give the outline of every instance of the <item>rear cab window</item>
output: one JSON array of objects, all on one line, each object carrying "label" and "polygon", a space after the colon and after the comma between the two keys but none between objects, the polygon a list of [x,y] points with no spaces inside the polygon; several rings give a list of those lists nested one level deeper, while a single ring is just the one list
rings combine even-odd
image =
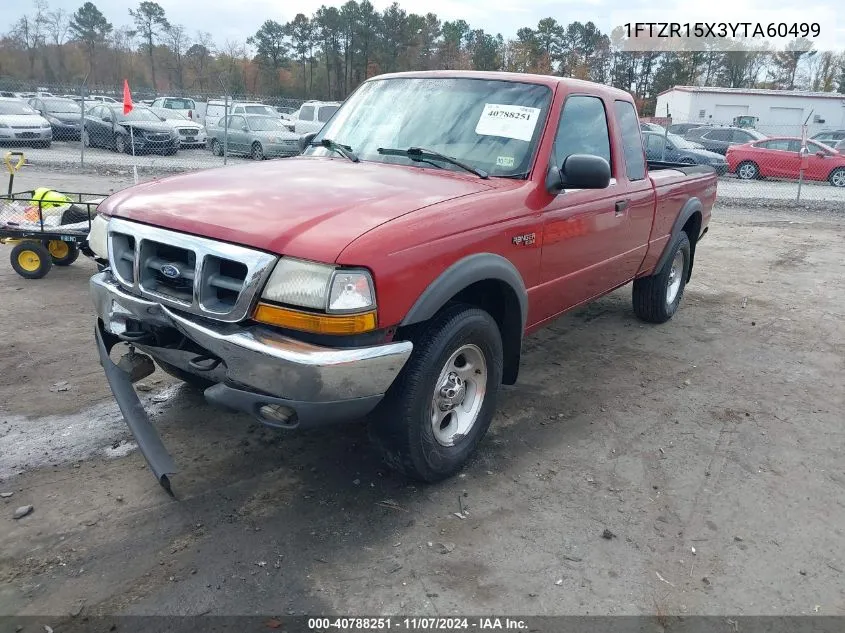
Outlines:
[{"label": "rear cab window", "polygon": [[339,106],[335,106],[323,106],[319,108],[318,113],[318,122],[327,122],[331,117],[337,110]]},{"label": "rear cab window", "polygon": [[[617,100],[614,103],[614,112],[621,131],[622,148],[626,169],[626,174],[629,181],[643,180],[646,174],[645,159],[640,138],[640,131],[637,114],[633,104],[627,101]],[[664,138],[661,134],[648,134],[649,146],[654,142],[657,151],[662,151]],[[651,139],[656,138],[656,142]]]},{"label": "rear cab window", "polygon": [[300,110],[299,119],[307,121],[314,121],[314,106],[312,105],[306,106],[304,104]]}]

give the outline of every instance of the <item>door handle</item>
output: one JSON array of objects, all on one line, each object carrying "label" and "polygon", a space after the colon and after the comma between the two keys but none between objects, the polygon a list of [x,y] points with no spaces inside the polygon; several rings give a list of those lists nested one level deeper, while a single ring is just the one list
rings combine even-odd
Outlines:
[{"label": "door handle", "polygon": [[617,217],[623,215],[626,211],[629,205],[629,200],[622,200],[615,203],[615,216]]}]

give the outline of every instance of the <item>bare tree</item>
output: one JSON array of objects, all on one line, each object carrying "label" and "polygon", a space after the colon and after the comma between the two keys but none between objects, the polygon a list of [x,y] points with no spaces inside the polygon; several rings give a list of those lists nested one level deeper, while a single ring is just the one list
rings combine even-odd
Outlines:
[{"label": "bare tree", "polygon": [[209,70],[213,60],[214,48],[214,44],[210,33],[206,32],[198,31],[193,45],[186,51],[185,55],[187,63],[194,76],[194,80],[198,85],[201,90],[209,90]]},{"label": "bare tree", "polygon": [[66,74],[66,70],[64,54],[64,45],[68,38],[70,27],[70,15],[64,10],[61,8],[48,12],[45,17],[46,28],[49,35],[51,43],[55,46],[60,74],[63,78]]},{"label": "bare tree", "polygon": [[35,78],[35,65],[39,51],[43,49],[45,41],[45,28],[47,5],[44,0],[35,0],[35,13],[23,15],[13,26],[10,35],[12,39],[25,49],[29,64],[29,71],[30,77]]},{"label": "bare tree", "polygon": [[186,54],[191,45],[190,39],[187,35],[184,27],[180,25],[172,25],[165,31],[165,41],[170,53],[170,58],[171,84],[174,84],[181,91],[184,87],[184,72],[186,64]]}]

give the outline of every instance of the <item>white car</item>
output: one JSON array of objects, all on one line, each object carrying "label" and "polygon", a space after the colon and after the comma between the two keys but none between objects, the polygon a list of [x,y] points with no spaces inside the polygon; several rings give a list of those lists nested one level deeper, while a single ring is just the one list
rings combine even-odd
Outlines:
[{"label": "white car", "polygon": [[162,108],[179,112],[184,115],[187,119],[192,120],[198,119],[196,102],[192,98],[176,97],[158,97],[149,106],[153,108]]},{"label": "white car", "polygon": [[119,103],[121,102],[109,96],[101,95],[90,95],[85,97],[85,102],[95,102],[107,104]]},{"label": "white car", "polygon": [[207,135],[204,126],[197,122],[187,118],[181,111],[158,107],[151,107],[150,109],[176,131],[179,136],[181,148],[198,147],[204,148],[206,145]]},{"label": "white car", "polygon": [[[337,102],[329,102],[309,101],[302,105],[292,121],[293,125],[293,131],[300,135],[319,132],[327,121],[331,118],[338,109],[341,104]],[[290,127],[291,121],[287,121],[287,126]]]},{"label": "white car", "polygon": [[204,123],[207,129],[215,128],[226,112],[229,116],[236,115],[252,115],[271,116],[279,118],[279,112],[272,107],[267,105],[255,102],[229,102],[227,112],[224,100],[209,100],[206,107]]},{"label": "white car", "polygon": [[0,98],[0,142],[11,142],[25,144],[35,147],[50,147],[52,140],[52,127],[49,121],[20,99],[12,98]]}]

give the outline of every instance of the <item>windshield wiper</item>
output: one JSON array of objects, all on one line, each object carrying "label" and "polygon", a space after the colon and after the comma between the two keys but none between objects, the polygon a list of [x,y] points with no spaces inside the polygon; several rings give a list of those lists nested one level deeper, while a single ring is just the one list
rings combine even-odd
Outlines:
[{"label": "windshield wiper", "polygon": [[356,163],[360,160],[350,147],[340,144],[330,139],[324,138],[319,141],[310,143],[311,146],[320,146],[340,154],[351,161]]},{"label": "windshield wiper", "polygon": [[484,179],[488,179],[488,173],[483,170],[475,168],[454,158],[436,151],[428,149],[416,147],[411,147],[406,149],[378,148],[378,153],[383,155],[404,156],[416,161],[423,161],[428,162],[428,159],[438,159],[461,168]]}]

